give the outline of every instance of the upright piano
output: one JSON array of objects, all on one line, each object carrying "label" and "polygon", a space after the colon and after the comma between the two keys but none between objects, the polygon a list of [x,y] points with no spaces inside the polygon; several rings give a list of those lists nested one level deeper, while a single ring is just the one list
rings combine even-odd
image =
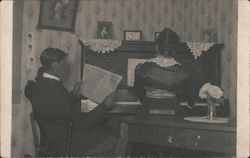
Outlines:
[{"label": "upright piano", "polygon": [[[174,148],[191,151],[192,150],[209,153],[219,153],[219,156],[230,155],[235,155],[235,143],[236,135],[235,124],[228,124],[218,125],[187,122],[182,120],[170,120],[162,116],[138,116],[143,109],[143,105],[137,104],[133,104],[138,98],[134,95],[133,86],[128,86],[128,59],[132,58],[137,59],[147,59],[156,57],[155,43],[150,41],[122,41],[121,46],[114,51],[109,53],[97,53],[90,49],[90,47],[82,45],[82,60],[86,63],[100,67],[123,76],[123,78],[116,91],[118,98],[118,102],[122,102],[125,104],[116,104],[110,112],[111,116],[109,122],[104,125],[111,131],[111,133],[126,140],[121,140],[122,144],[127,146],[120,147],[120,154],[124,154],[128,146],[134,146],[131,144],[143,144],[145,149],[147,145],[152,145],[158,147],[157,150],[168,148]],[[224,46],[223,44],[215,44],[207,50],[202,52],[202,55],[197,58],[195,58],[193,54],[185,42],[179,44],[174,55],[175,59],[188,69],[196,72],[198,77],[201,75],[206,80],[203,82],[211,82],[216,85],[220,86],[221,82],[220,53]],[[188,110],[190,115],[204,115],[206,112],[206,107],[197,107],[192,110]],[[222,116],[229,116],[228,104],[226,104],[217,112]],[[133,152],[134,156],[140,156],[140,153]],[[197,102],[201,101],[197,97]],[[140,151],[137,145],[137,151]],[[227,143],[226,147],[222,146]],[[147,157],[151,155],[143,155]]]}]

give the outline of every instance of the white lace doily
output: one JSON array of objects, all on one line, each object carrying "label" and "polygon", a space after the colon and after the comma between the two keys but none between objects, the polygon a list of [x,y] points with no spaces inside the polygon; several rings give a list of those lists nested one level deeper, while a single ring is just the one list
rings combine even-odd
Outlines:
[{"label": "white lace doily", "polygon": [[121,46],[121,41],[119,40],[103,39],[94,39],[92,40],[81,40],[84,45],[86,46],[90,46],[91,50],[95,51],[93,52],[104,53],[112,52],[116,49]]},{"label": "white lace doily", "polygon": [[216,43],[210,42],[211,43],[197,42],[186,42],[186,43],[188,47],[191,51],[192,52],[195,59],[196,59],[200,56],[201,56],[203,51],[206,51],[214,45]]},{"label": "white lace doily", "polygon": [[162,67],[169,67],[177,64],[180,65],[182,65],[173,58],[158,57],[150,59],[150,62],[153,62]]}]

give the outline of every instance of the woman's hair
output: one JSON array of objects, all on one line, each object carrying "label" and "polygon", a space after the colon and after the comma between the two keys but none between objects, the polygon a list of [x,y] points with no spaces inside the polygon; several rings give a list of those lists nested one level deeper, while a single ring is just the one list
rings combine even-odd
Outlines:
[{"label": "woman's hair", "polygon": [[178,35],[172,30],[169,28],[165,28],[163,31],[162,30],[156,40],[156,44],[158,47],[158,53],[165,56],[169,56],[173,55],[174,48],[175,44],[180,42]]},{"label": "woman's hair", "polygon": [[40,57],[40,61],[42,65],[42,67],[46,70],[50,69],[53,62],[58,62],[62,60],[68,56],[69,55],[65,53],[65,52],[60,49],[54,48],[49,48],[45,49],[42,53]]}]

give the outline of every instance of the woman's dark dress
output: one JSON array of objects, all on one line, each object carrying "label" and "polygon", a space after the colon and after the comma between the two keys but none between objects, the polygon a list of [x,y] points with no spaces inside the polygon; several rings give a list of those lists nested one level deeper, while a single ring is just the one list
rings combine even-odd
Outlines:
[{"label": "woman's dark dress", "polygon": [[89,113],[83,114],[80,111],[80,100],[66,90],[62,84],[62,83],[56,80],[46,78],[42,78],[41,80],[37,81],[33,87],[32,92],[31,100],[35,116],[39,119],[39,122],[42,134],[42,143],[49,147],[49,149],[55,153],[59,156],[64,156],[66,149],[68,126],[68,121],[73,121],[73,129],[71,145],[71,156],[84,156],[88,151],[92,149],[102,140],[107,136],[107,131],[100,127],[94,125],[100,124],[108,118],[108,110],[105,105],[100,105]]},{"label": "woman's dark dress", "polygon": [[[182,65],[177,64],[172,66],[166,67],[162,67],[153,62],[147,62],[137,66],[135,72],[135,81],[134,85],[136,94],[141,101],[146,107],[150,109],[155,108],[159,108],[177,110],[176,114],[183,115],[179,107],[179,102],[183,99],[187,99],[191,105],[193,103],[194,95],[194,90],[192,87],[190,80],[190,76],[188,72],[184,69]],[[176,97],[172,97],[163,99],[158,99],[146,97],[146,92],[148,87],[155,89],[165,90],[176,93]]]}]

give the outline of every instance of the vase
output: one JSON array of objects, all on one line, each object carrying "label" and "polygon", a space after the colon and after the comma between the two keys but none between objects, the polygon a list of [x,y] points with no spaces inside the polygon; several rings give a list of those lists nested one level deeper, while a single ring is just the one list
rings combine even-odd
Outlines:
[{"label": "vase", "polygon": [[209,98],[207,100],[207,119],[212,120],[216,119],[216,102],[213,100],[215,99]]}]

